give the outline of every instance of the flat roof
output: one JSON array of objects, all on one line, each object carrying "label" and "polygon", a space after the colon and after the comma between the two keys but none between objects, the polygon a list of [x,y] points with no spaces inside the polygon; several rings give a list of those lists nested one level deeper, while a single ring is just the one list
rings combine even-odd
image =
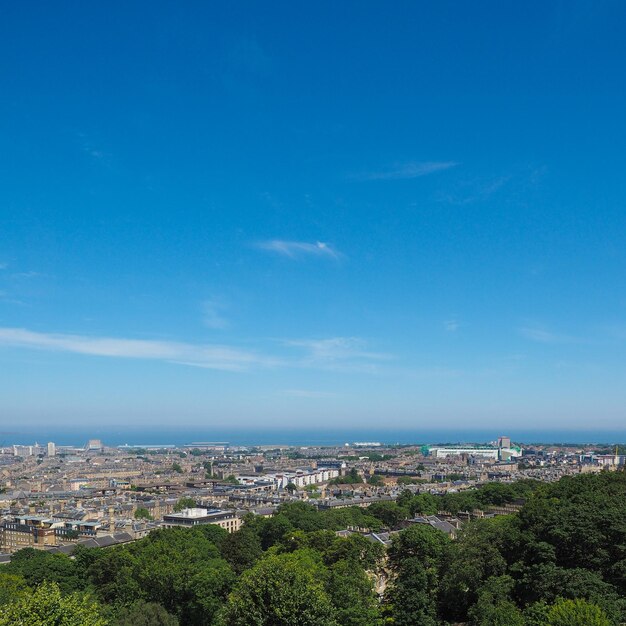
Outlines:
[{"label": "flat roof", "polygon": [[219,509],[191,508],[175,513],[168,514],[164,517],[170,518],[189,519],[198,519],[231,513],[230,511]]}]

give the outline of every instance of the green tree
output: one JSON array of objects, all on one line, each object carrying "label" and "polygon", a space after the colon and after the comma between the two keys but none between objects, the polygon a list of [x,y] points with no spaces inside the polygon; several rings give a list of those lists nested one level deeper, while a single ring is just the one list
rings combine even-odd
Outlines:
[{"label": "green tree", "polygon": [[479,590],[486,580],[493,576],[500,576],[506,574],[508,565],[504,555],[516,553],[511,544],[516,534],[515,519],[503,516],[498,518],[474,521],[465,525],[458,534],[457,540],[451,543],[444,560],[441,574],[440,601],[442,617],[450,621],[466,621],[469,608],[477,602]]},{"label": "green tree", "polygon": [[179,622],[177,618],[169,613],[160,605],[156,603],[152,603],[139,600],[129,607],[124,607],[113,622],[112,626],[178,626]]},{"label": "green tree", "polygon": [[358,562],[351,560],[340,560],[330,567],[330,575],[326,586],[327,592],[336,611],[337,622],[342,626],[378,626],[382,623],[379,605],[373,593],[372,582]]},{"label": "green tree", "polygon": [[[159,604],[185,624],[191,626],[199,626],[207,623],[203,613],[204,609],[209,615],[209,608],[223,602],[234,580],[231,568],[221,557],[212,535],[205,533],[203,528],[172,528],[156,530],[143,539],[125,546],[103,550],[100,557],[88,568],[89,579],[101,600],[112,605],[131,605],[140,600]],[[212,580],[210,585],[204,583]]]},{"label": "green tree", "polygon": [[392,585],[388,589],[385,596],[386,613],[391,615],[391,623],[395,626],[438,626],[436,594],[437,588],[437,574],[435,568],[427,568],[417,557],[409,557],[403,561],[401,569],[397,573]]},{"label": "green tree", "polygon": [[219,549],[223,540],[229,535],[228,531],[215,524],[204,524],[194,527],[192,530],[193,533],[209,541]]},{"label": "green tree", "polygon": [[172,465],[172,469],[174,472],[181,473],[183,472],[183,470],[181,466],[178,462],[174,462]]},{"label": "green tree", "polygon": [[547,617],[546,626],[611,626],[611,622],[601,608],[582,599],[568,600],[570,599],[560,599],[548,610]]},{"label": "green tree", "polygon": [[217,623],[220,626],[340,626],[335,619],[335,612],[321,581],[319,564],[307,553],[296,552],[294,553],[268,556],[260,561],[251,569],[243,573],[219,615]]},{"label": "green tree", "polygon": [[308,532],[324,528],[324,520],[323,516],[319,515],[315,508],[309,504],[302,502],[294,502],[281,505],[277,510],[277,514],[282,515],[287,518],[293,527]]},{"label": "green tree", "polygon": [[451,542],[445,534],[427,525],[415,524],[394,537],[388,551],[390,564],[395,575],[394,579],[386,594],[387,612],[392,614],[394,624],[401,626],[410,626],[417,624],[424,626],[434,626],[438,624],[437,601],[441,564]]},{"label": "green tree", "polygon": [[[385,551],[381,543],[373,542],[359,534],[353,534],[345,538],[334,537],[334,541],[329,541],[328,538],[320,537],[320,541],[316,546],[315,539],[316,532],[309,534],[309,545],[323,554],[324,559],[327,564],[332,564],[341,561],[348,561],[366,570],[373,571],[377,569],[384,559]],[[318,531],[321,533],[328,533],[328,531]]]},{"label": "green tree", "polygon": [[21,575],[29,586],[34,587],[40,585],[43,581],[56,582],[64,594],[85,589],[86,582],[74,561],[64,554],[52,554],[44,551],[31,548],[25,548],[12,555],[11,562],[3,567],[3,573]]},{"label": "green tree", "polygon": [[147,509],[143,507],[139,507],[135,510],[134,515],[134,519],[152,520],[153,518],[148,509]]},{"label": "green tree", "polygon": [[13,626],[17,625],[30,626],[106,626],[107,621],[103,618],[100,606],[82,593],[72,593],[64,596],[56,583],[43,582],[31,595],[22,597],[16,601],[0,607],[0,626]]},{"label": "green tree", "polygon": [[352,467],[347,475],[338,477],[330,480],[328,483],[329,485],[338,484],[359,484],[363,483],[363,479],[356,468]]},{"label": "green tree", "polygon": [[474,626],[525,626],[525,619],[521,612],[511,599],[510,594],[513,588],[513,579],[509,576],[501,576],[488,579],[479,592],[477,602],[469,611],[470,623]]},{"label": "green tree", "polygon": [[422,515],[435,515],[438,511],[440,502],[437,497],[429,493],[415,495],[409,503],[409,509],[411,516]]},{"label": "green tree", "polygon": [[178,500],[174,506],[174,511],[179,512],[185,509],[192,508],[196,507],[196,502],[193,498],[189,497],[183,497]]},{"label": "green tree", "polygon": [[267,518],[261,518],[257,532],[261,540],[262,550],[266,550],[280,541],[286,534],[294,529],[293,525],[285,515],[280,514]]},{"label": "green tree", "polygon": [[191,599],[181,614],[181,624],[200,625],[213,624],[216,614],[226,602],[228,595],[236,581],[236,576],[230,566],[224,561],[213,560],[210,567],[202,567],[191,579],[187,587]]},{"label": "green tree", "polygon": [[19,575],[0,572],[0,606],[17,600],[28,594],[30,590],[24,578]]},{"label": "green tree", "polygon": [[368,514],[378,519],[387,527],[392,529],[397,527],[402,520],[406,519],[409,515],[408,510],[400,506],[395,502],[375,502],[368,507]]},{"label": "green tree", "polygon": [[221,555],[233,568],[237,574],[253,566],[256,561],[262,556],[262,549],[261,542],[257,534],[250,528],[244,526],[240,530],[225,537],[222,541],[220,547]]},{"label": "green tree", "polygon": [[363,480],[357,469],[353,467],[348,474],[346,478],[350,481],[349,482],[354,484],[363,483]]}]

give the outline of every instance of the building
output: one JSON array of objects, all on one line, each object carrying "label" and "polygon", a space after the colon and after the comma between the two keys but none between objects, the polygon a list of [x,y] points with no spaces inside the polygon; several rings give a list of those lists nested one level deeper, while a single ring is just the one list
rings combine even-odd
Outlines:
[{"label": "building", "polygon": [[56,454],[56,447],[55,443],[51,442],[50,441],[47,445],[47,455],[50,457],[54,457]]},{"label": "building", "polygon": [[441,447],[433,446],[429,448],[429,455],[433,455],[437,458],[445,458],[451,456],[458,456],[465,455],[476,456],[495,460],[499,459],[500,449],[490,446],[468,446],[464,447],[460,446],[453,446]]},{"label": "building", "polygon": [[31,524],[20,521],[5,521],[0,526],[0,551],[4,553],[12,553],[24,548],[44,548],[57,545],[56,535],[55,531],[50,524]]},{"label": "building", "polygon": [[0,526],[0,551],[10,553],[28,547],[38,549],[43,549],[64,544],[73,543],[80,539],[96,537],[97,533],[101,527],[101,523],[78,520],[66,520],[33,515],[20,515],[11,520],[4,521]]},{"label": "building", "polygon": [[32,446],[17,445],[13,445],[13,455],[19,457],[24,457],[33,456],[34,451]]},{"label": "building", "polygon": [[510,437],[508,437],[502,436],[498,438],[498,448],[502,448],[509,449],[511,448],[511,441]]},{"label": "building", "polygon": [[[483,446],[478,445],[474,446],[428,446],[428,453],[438,458],[445,458],[451,456],[459,456],[464,455],[495,460],[509,460],[517,457],[522,456],[522,449],[515,447],[506,447]],[[506,441],[509,438],[499,438]]]},{"label": "building", "polygon": [[204,524],[216,524],[231,533],[238,531],[241,525],[241,520],[234,511],[230,511],[218,509],[194,508],[187,508],[178,513],[167,514],[163,516],[163,524],[165,528],[178,527],[191,527]]}]

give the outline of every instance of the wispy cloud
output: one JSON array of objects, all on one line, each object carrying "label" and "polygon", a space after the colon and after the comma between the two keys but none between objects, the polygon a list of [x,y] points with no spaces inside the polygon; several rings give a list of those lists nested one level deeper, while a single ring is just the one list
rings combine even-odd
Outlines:
[{"label": "wispy cloud", "polygon": [[365,341],[355,337],[333,337],[335,338],[292,340],[287,341],[283,343],[290,347],[303,349],[305,354],[300,360],[301,366],[344,371],[375,371],[379,363],[393,358],[389,354],[374,352],[367,349]]},{"label": "wispy cloud", "polygon": [[74,334],[41,333],[22,328],[0,327],[0,347],[7,347],[68,353],[99,357],[161,361],[209,369],[232,371],[244,371],[262,368],[308,368],[350,372],[375,372],[377,363],[383,360],[390,359],[390,355],[368,351],[364,341],[357,338],[340,338],[281,341],[281,345],[290,349],[291,354],[284,355],[284,350],[270,354],[225,345],[209,344],[195,344],[186,342],[122,338]]},{"label": "wispy cloud", "polygon": [[209,328],[218,330],[220,329],[224,329],[230,326],[229,320],[224,317],[222,312],[225,307],[224,303],[220,299],[215,298],[204,301],[203,305],[203,324]]},{"label": "wispy cloud", "polygon": [[444,322],[444,328],[447,332],[451,332],[451,333],[455,332],[459,329],[460,325],[460,323],[455,319],[450,319],[445,321]]},{"label": "wispy cloud", "polygon": [[431,161],[425,162],[412,161],[406,163],[398,164],[388,169],[362,173],[352,177],[358,180],[392,180],[411,179],[425,176],[450,169],[458,165],[456,161],[439,161],[435,162]]},{"label": "wispy cloud", "polygon": [[5,303],[14,305],[25,306],[25,302],[18,299],[11,297],[5,290],[0,290],[0,301]]},{"label": "wispy cloud", "polygon": [[457,205],[465,205],[489,199],[511,181],[511,176],[506,175],[488,180],[477,180],[461,181],[451,190],[441,191],[436,198],[439,202]]},{"label": "wispy cloud", "polygon": [[264,250],[292,258],[296,258],[302,256],[314,256],[338,259],[344,256],[332,246],[330,244],[318,241],[313,243],[308,242],[281,240],[268,240],[254,244],[259,249]]},{"label": "wispy cloud", "polygon": [[0,328],[0,345],[15,347],[74,353],[93,356],[156,360],[181,363],[218,370],[241,371],[256,366],[267,366],[273,364],[272,360],[252,352],[219,345],[197,345],[179,342],[103,337],[95,337],[82,335],[41,333],[18,328]]},{"label": "wispy cloud", "polygon": [[581,339],[568,335],[555,333],[541,328],[529,327],[523,327],[519,329],[521,335],[528,339],[539,343],[550,344],[582,343]]}]

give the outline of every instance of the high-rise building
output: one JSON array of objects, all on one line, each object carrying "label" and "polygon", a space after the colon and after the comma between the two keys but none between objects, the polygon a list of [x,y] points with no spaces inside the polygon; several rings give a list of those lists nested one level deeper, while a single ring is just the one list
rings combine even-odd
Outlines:
[{"label": "high-rise building", "polygon": [[502,436],[498,438],[498,448],[503,448],[507,449],[511,448],[511,441],[510,437],[508,437]]},{"label": "high-rise building", "polygon": [[47,456],[52,457],[56,455],[56,447],[54,442],[49,442],[47,445]]}]

